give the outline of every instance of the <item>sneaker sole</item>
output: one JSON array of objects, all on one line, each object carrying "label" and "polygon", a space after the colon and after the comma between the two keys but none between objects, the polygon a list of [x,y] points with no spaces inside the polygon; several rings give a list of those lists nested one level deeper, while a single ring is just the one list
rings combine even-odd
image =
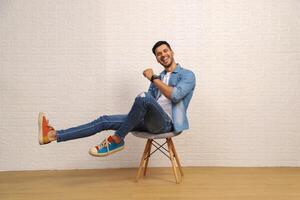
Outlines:
[{"label": "sneaker sole", "polygon": [[43,133],[42,126],[43,118],[45,115],[44,113],[40,112],[38,118],[38,137],[39,143],[40,145],[44,144],[43,139]]},{"label": "sneaker sole", "polygon": [[99,157],[104,157],[110,155],[119,151],[123,150],[125,146],[122,147],[108,152],[109,153],[103,154],[92,154],[89,150],[89,154],[92,156]]}]

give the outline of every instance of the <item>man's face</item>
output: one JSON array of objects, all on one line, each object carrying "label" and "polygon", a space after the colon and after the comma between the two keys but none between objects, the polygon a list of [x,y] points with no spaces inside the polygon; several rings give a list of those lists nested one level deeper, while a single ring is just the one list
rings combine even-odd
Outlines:
[{"label": "man's face", "polygon": [[170,49],[169,49],[167,45],[164,44],[156,48],[155,53],[157,61],[166,68],[168,68],[175,62],[174,59],[173,55],[174,55],[173,51]]}]

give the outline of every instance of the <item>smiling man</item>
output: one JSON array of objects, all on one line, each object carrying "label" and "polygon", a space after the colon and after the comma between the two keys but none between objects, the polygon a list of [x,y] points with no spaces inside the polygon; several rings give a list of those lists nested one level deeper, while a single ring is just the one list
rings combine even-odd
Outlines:
[{"label": "smiling man", "polygon": [[39,129],[38,138],[41,145],[55,141],[59,142],[86,137],[93,135],[104,130],[115,130],[114,134],[108,137],[100,144],[90,149],[89,153],[94,156],[106,156],[123,149],[125,144],[124,140],[127,134],[132,131],[146,131],[155,134],[163,133],[172,131],[178,133],[189,128],[187,116],[187,109],[195,88],[195,76],[192,71],[185,69],[175,62],[173,50],[166,41],[159,41],[153,46],[152,51],[155,56],[157,61],[165,68],[159,75],[154,74],[152,68],[144,69],[143,74],[151,83],[148,92],[143,92],[137,96],[128,114],[122,115],[104,115],[89,123],[75,127],[63,130],[56,130],[50,125],[44,113],[39,113],[38,123]]}]

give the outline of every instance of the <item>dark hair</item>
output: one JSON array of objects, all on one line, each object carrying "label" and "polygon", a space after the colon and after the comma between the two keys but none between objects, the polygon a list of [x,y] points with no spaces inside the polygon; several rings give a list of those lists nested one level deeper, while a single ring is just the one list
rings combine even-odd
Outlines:
[{"label": "dark hair", "polygon": [[153,54],[156,55],[155,52],[156,48],[157,48],[162,45],[165,44],[167,46],[168,46],[169,49],[172,50],[168,42],[164,41],[160,41],[156,42],[152,49]]}]

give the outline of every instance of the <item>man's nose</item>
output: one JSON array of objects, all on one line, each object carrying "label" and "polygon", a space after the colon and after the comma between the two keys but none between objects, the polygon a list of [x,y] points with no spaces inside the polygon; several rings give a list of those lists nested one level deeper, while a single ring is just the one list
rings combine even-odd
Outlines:
[{"label": "man's nose", "polygon": [[162,57],[165,57],[167,54],[168,53],[162,53]]}]

